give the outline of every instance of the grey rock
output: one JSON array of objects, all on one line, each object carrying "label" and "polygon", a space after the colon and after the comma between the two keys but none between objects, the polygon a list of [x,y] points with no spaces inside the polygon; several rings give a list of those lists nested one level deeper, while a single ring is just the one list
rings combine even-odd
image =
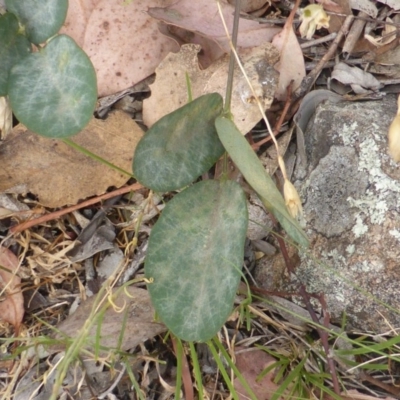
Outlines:
[{"label": "grey rock", "polygon": [[393,162],[387,153],[387,130],[397,111],[396,96],[389,95],[381,101],[328,103],[319,105],[306,130],[305,139],[308,162],[306,176],[295,170],[295,184],[303,201],[304,215],[304,228],[311,242],[309,250],[301,252],[297,260],[296,277],[288,277],[284,269],[275,274],[274,285],[266,281],[271,275],[271,267],[280,263],[272,258],[265,259],[258,265],[256,277],[260,285],[269,289],[294,291],[300,282],[304,284],[309,292],[324,293],[333,321],[339,322],[346,312],[348,328],[385,332],[390,329],[389,324],[396,327],[400,326],[400,166]]}]

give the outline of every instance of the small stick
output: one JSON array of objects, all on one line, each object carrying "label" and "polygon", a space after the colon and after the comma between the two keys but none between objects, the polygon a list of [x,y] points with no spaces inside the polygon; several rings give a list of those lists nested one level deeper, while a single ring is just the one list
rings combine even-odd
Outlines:
[{"label": "small stick", "polygon": [[304,49],[320,44],[333,40],[337,37],[337,33],[335,32],[320,38],[305,42],[301,44],[300,45],[301,48]]},{"label": "small stick", "polygon": [[[287,95],[285,103],[285,105],[282,111],[279,119],[275,125],[274,129],[273,130],[274,135],[277,136],[288,112],[292,99],[292,91],[293,83],[293,79],[289,84],[287,88]],[[272,140],[271,136],[267,136],[267,137],[260,141],[251,145],[254,150],[258,150],[260,146],[266,143],[271,140]]]},{"label": "small stick", "polygon": [[23,222],[10,228],[10,233],[18,233],[30,228],[35,225],[47,222],[51,220],[56,219],[64,215],[76,210],[95,204],[103,200],[109,199],[117,196],[123,194],[143,188],[142,184],[137,183],[121,188],[116,190],[96,197],[85,201],[81,203],[68,207],[64,209],[53,212],[35,219]]},{"label": "small stick", "polygon": [[300,86],[295,93],[295,98],[300,98],[309,92],[325,65],[333,56],[337,49],[339,44],[344,36],[348,33],[352,22],[355,16],[350,15],[346,17],[346,18],[339,32],[326,53],[311,72],[304,78]]},{"label": "small stick", "polygon": [[[184,351],[182,351],[182,380],[184,389],[185,397],[188,400],[192,400],[195,398],[194,395],[193,384],[187,358]],[[178,355],[177,342],[177,339],[171,335],[171,339],[173,346],[174,351],[176,358]]]}]

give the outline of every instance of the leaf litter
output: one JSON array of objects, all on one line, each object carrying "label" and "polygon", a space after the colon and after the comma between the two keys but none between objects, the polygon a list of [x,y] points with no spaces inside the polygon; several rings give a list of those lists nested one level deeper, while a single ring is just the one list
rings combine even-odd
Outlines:
[{"label": "leaf litter", "polygon": [[[143,1],[135,1],[136,10],[148,10],[149,14],[143,13],[145,23],[152,26],[151,34],[146,30],[136,31],[135,26],[138,22],[137,13],[130,12],[129,3],[123,10],[120,4],[110,6],[103,1],[87,0],[86,2],[70,1],[70,8],[72,21],[82,21],[77,23],[66,22],[66,29],[71,29],[72,25],[79,28],[75,37],[78,42],[89,46],[93,61],[100,74],[99,87],[101,95],[112,94],[117,91],[126,89],[137,81],[142,80],[155,71],[160,62],[170,50],[177,51],[177,43],[182,44],[192,39],[194,43],[202,43],[206,51],[198,62],[197,57],[197,49],[191,54],[192,62],[186,68],[194,72],[190,82],[195,85],[197,76],[208,69],[201,70],[198,66],[214,68],[215,59],[221,55],[221,51],[229,51],[227,41],[222,31],[210,25],[208,31],[202,30],[202,26],[206,26],[205,22],[210,23],[217,21],[214,7],[206,7],[212,3],[206,1],[193,4],[183,1],[166,3]],[[95,260],[95,269],[101,264],[104,249],[98,248],[93,254],[89,252],[77,262],[72,260],[69,256],[71,249],[76,246],[77,233],[81,231],[82,227],[78,225],[72,216],[68,216],[65,221],[60,221],[38,227],[34,232],[26,232],[18,238],[18,245],[29,251],[26,261],[28,265],[22,265],[18,274],[26,281],[32,281],[41,288],[48,287],[53,302],[45,302],[45,309],[40,312],[51,316],[50,309],[46,309],[51,303],[53,307],[60,307],[60,312],[52,313],[59,319],[63,318],[62,304],[72,304],[72,299],[84,298],[87,294],[81,283],[84,269],[80,263],[86,259]],[[242,26],[251,26],[249,34],[244,28],[241,32],[244,45],[248,44],[253,48],[256,44],[257,36],[261,37],[262,42],[274,40],[280,51],[280,64],[273,63],[272,67],[279,67],[279,85],[278,92],[272,94],[272,99],[265,108],[271,108],[273,97],[286,100],[286,89],[292,78],[298,78],[293,85],[295,90],[300,84],[310,63],[304,63],[303,53],[308,53],[300,48],[297,32],[293,30],[292,25],[287,23],[282,31],[280,27],[266,24],[260,25],[252,21],[247,25],[248,21],[242,20]],[[384,42],[385,34],[379,35],[382,31],[373,28],[376,47],[382,47],[379,51],[365,55],[371,57],[375,63],[368,71],[380,74],[379,81],[383,77],[396,77],[397,70],[396,51],[397,47],[393,45],[392,40],[381,46],[380,42]],[[116,234],[116,241],[124,250],[125,254],[132,255],[129,251],[129,242],[133,237],[133,227],[138,221],[132,217],[134,213],[129,204],[129,197],[124,196],[123,201],[124,205],[113,210],[110,223],[118,227]],[[53,207],[76,203],[78,200],[97,193],[83,190],[79,191],[70,198],[66,192],[71,189],[70,183],[63,183],[66,189],[58,203],[46,203],[46,198],[40,191],[36,192],[22,180],[13,187],[23,188],[22,193],[30,191],[38,195],[44,205],[52,204]],[[145,120],[151,119],[151,113],[161,104],[170,102],[164,100],[172,98],[165,88],[158,87],[157,81],[152,88],[152,94],[145,108]],[[383,10],[379,2],[354,0],[349,2],[351,9],[365,12],[371,19]],[[183,69],[179,71],[179,66],[174,66],[181,78],[179,82],[184,84],[179,89],[181,96],[173,99],[174,104],[185,104],[187,100],[187,88]],[[184,31],[179,33],[170,26],[164,24],[160,34],[156,23],[152,24],[151,13],[164,23],[177,25],[181,29],[185,28],[193,34],[188,36]],[[109,313],[102,323],[109,321],[111,325],[121,325],[123,321],[110,307],[111,316]],[[258,119],[246,116],[241,133],[247,133],[257,123]],[[326,10],[338,10],[343,2],[328,0],[320,1]],[[375,81],[367,79],[364,74],[360,86],[366,87],[376,93],[379,88]],[[127,30],[122,31],[122,36],[104,34],[110,30],[117,30],[131,17],[133,18]],[[155,47],[148,46],[142,51],[140,45],[132,45],[133,37],[144,44],[154,34]],[[256,376],[252,366],[240,366],[242,374],[249,374],[249,384]],[[81,162],[70,162],[64,169],[71,169],[71,163],[75,173],[79,168],[79,175],[85,168]],[[276,331],[264,327],[265,340],[276,340]],[[215,81],[220,80],[222,86],[225,70],[225,66],[215,72]],[[108,323],[105,327],[106,336],[115,338],[118,334]],[[377,398],[355,391],[348,391],[352,398]],[[288,348],[294,345],[293,338],[285,342],[280,339],[280,348]],[[73,329],[78,330],[82,324],[73,324],[74,318],[72,314],[65,324],[72,325]],[[83,306],[81,315],[75,314],[81,322],[90,311]],[[129,346],[136,344],[147,338],[143,337],[137,342],[129,343],[122,341],[122,348],[129,350]],[[395,10],[398,6],[396,1],[384,0],[383,3]],[[183,23],[176,20],[176,14],[166,15],[172,10],[176,10],[182,17]],[[151,222],[141,229],[143,235],[141,240],[146,237],[143,233],[151,231]],[[223,3],[226,16],[230,18],[232,9]],[[93,181],[99,180],[102,174],[97,171],[93,175]],[[166,43],[164,51],[156,54],[159,49],[160,43]],[[347,80],[341,78],[346,86],[354,80],[353,76]],[[163,76],[164,72],[161,67],[157,72],[157,79]],[[112,180],[115,186],[120,186],[124,183],[121,177],[121,181]],[[41,207],[34,201],[28,199],[27,204]],[[340,28],[340,24],[336,29],[332,23],[329,29],[337,32]],[[361,35],[356,44],[356,48],[361,45],[363,38]],[[115,341],[105,342],[107,346],[115,346]],[[58,185],[51,189],[54,193],[61,189]],[[129,49],[122,47],[122,43],[129,43]],[[111,10],[115,18],[111,21],[109,17]],[[352,11],[341,9],[342,13],[352,13]],[[153,97],[158,100],[151,106],[151,101]],[[210,85],[206,92],[213,90],[214,86]],[[53,202],[56,194],[48,198]],[[388,24],[382,23],[380,27],[388,27]],[[104,192],[108,187],[103,187],[99,192]],[[150,331],[148,337],[152,336],[155,331]],[[59,359],[53,358],[52,362],[57,363]],[[147,377],[147,372],[142,369],[143,375]],[[96,337],[97,333],[92,331],[92,337]],[[254,49],[249,49],[247,54],[251,54]],[[42,392],[48,395],[48,388]],[[131,155],[134,151],[128,151],[127,155]],[[111,240],[108,245],[114,247]],[[282,329],[276,326],[272,323],[275,329]],[[59,172],[52,172],[60,177]],[[89,210],[84,210],[92,217]],[[101,257],[98,264],[96,257]],[[148,315],[153,315],[151,308]],[[130,298],[124,298],[128,303]],[[64,298],[67,302],[59,301]],[[116,47],[122,51],[115,51]],[[125,58],[127,63],[121,62]],[[244,90],[245,85],[239,87]],[[43,179],[48,183],[47,177]],[[21,208],[14,211],[25,210]],[[177,87],[170,84],[170,87]],[[151,381],[150,377],[147,382]]]},{"label": "leaf litter", "polygon": [[[128,181],[129,177],[71,148],[64,143],[54,139],[50,140],[39,136],[29,131],[22,125],[17,125],[2,143],[0,147],[0,155],[2,162],[2,168],[0,172],[0,191],[12,191],[17,187],[19,193],[32,193],[38,196],[40,203],[45,206],[54,208],[70,204],[75,204],[81,199],[104,193],[111,186],[119,187]],[[87,127],[77,135],[73,137],[73,141],[95,154],[116,165],[126,171],[130,171],[133,152],[137,143],[143,134],[141,128],[125,113],[116,111],[104,121],[93,118]]]},{"label": "leaf litter", "polygon": [[21,288],[21,280],[17,273],[20,264],[17,257],[8,249],[0,246],[0,294],[1,298],[0,305],[0,321],[6,322],[14,326],[16,332],[19,332],[21,323],[24,315],[24,303]]}]

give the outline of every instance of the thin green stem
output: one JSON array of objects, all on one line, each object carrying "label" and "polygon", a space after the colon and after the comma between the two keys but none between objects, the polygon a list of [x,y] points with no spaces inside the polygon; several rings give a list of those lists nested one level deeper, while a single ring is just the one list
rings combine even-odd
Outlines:
[{"label": "thin green stem", "polygon": [[193,99],[192,89],[191,84],[190,77],[187,71],[185,74],[186,82],[188,93],[188,103],[190,103]]},{"label": "thin green stem", "polygon": [[239,398],[236,390],[235,390],[233,385],[231,381],[219,355],[215,348],[212,340],[209,340],[206,342],[222,375],[230,393],[235,400],[239,400]]},{"label": "thin green stem", "polygon": [[182,364],[183,350],[183,346],[181,341],[179,338],[175,337],[174,339],[176,344],[176,351],[177,367],[176,380],[175,399],[179,400],[180,399],[182,380]]},{"label": "thin green stem", "polygon": [[[234,74],[235,62],[235,56],[233,51],[231,51],[229,65],[227,84],[226,92],[224,109],[225,113],[231,112],[230,111],[232,94]],[[237,40],[239,25],[240,10],[240,6],[241,0],[235,0],[235,9],[232,34],[231,40],[234,48],[236,49],[237,45]]]},{"label": "thin green stem", "polygon": [[93,159],[100,162],[117,171],[125,175],[127,175],[131,177],[135,177],[132,174],[126,171],[111,163],[99,156],[93,153],[81,146],[69,139],[63,139],[63,142],[69,146],[84,154]]},{"label": "thin green stem", "polygon": [[193,342],[188,342],[189,344],[190,351],[193,365],[193,369],[195,378],[197,385],[198,395],[198,399],[202,400],[204,397],[203,392],[203,388],[201,372],[196,350]]},{"label": "thin green stem", "polygon": [[232,361],[231,357],[230,356],[222,344],[216,336],[213,340],[216,345],[218,349],[227,362],[230,367],[233,371],[235,375],[238,379],[249,396],[251,400],[257,400],[257,396],[255,394],[252,390],[250,386]]}]

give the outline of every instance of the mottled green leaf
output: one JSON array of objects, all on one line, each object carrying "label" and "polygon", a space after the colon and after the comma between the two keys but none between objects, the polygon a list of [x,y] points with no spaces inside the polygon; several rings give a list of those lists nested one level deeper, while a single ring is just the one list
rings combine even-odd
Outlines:
[{"label": "mottled green leaf", "polygon": [[6,96],[8,91],[7,86],[9,77],[9,73],[11,69],[15,64],[23,59],[31,51],[31,46],[26,37],[18,33],[19,26],[18,21],[14,14],[7,13],[0,17],[0,96]]},{"label": "mottled green leaf", "polygon": [[215,130],[215,118],[221,113],[223,101],[221,96],[215,92],[200,97],[162,118],[153,125],[141,140],[136,148],[133,163],[133,172],[138,181],[150,189],[161,192],[177,190],[193,182],[203,173],[210,169],[223,153],[224,149]]},{"label": "mottled green leaf", "polygon": [[256,155],[249,144],[231,120],[225,117],[218,117],[216,120],[216,128],[220,139],[233,161],[239,169],[251,187],[256,191],[266,208],[276,217],[290,237],[301,246],[308,246],[308,239],[296,220],[292,218],[287,209],[283,198],[271,178],[267,173]]},{"label": "mottled green leaf", "polygon": [[182,339],[190,341],[205,341],[214,336],[226,321],[232,310],[235,295],[240,279],[240,272],[243,264],[244,246],[248,222],[247,207],[244,193],[239,185],[232,181],[221,182],[212,180],[197,183],[174,197],[166,206],[151,232],[145,264],[145,274],[147,278],[154,278],[154,282],[148,285],[153,304],[160,318],[175,335]]},{"label": "mottled green leaf", "polygon": [[65,20],[68,8],[68,0],[6,0],[6,4],[8,11],[14,13],[24,27],[28,38],[32,43],[39,44],[44,42],[57,33],[60,29]]},{"label": "mottled green leaf", "polygon": [[92,64],[88,57],[83,51],[69,36],[59,35],[50,40],[44,49],[38,52],[29,54],[22,63],[15,65],[11,70],[9,80],[9,97],[12,108],[17,118],[32,131],[47,137],[58,138],[64,138],[77,133],[82,130],[91,118],[97,101],[97,90],[96,75]]}]

